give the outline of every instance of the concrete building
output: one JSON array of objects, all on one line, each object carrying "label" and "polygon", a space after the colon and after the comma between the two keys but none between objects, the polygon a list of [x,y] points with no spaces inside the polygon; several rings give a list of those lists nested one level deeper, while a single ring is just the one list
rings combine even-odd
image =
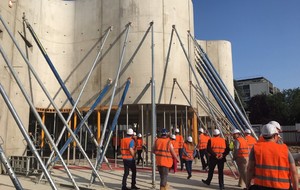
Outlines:
[{"label": "concrete building", "polygon": [[[132,80],[118,123],[120,136],[127,127],[134,127],[136,131],[146,135],[151,134],[152,126],[152,82],[155,82],[155,96],[157,129],[164,127],[170,129],[178,126],[184,135],[193,135],[196,140],[198,124],[197,114],[204,118],[205,123],[209,127],[210,119],[197,99],[196,90],[189,85],[195,82],[195,77],[189,65],[189,61],[194,68],[195,62],[193,41],[187,36],[187,30],[194,36],[193,0],[164,0],[160,1],[144,0],[88,0],[72,1],[44,0],[34,1],[30,0],[14,1],[13,6],[9,7],[6,0],[0,0],[0,15],[10,30],[45,87],[66,119],[73,108],[72,107],[36,44],[24,24],[24,19],[30,23],[74,100],[82,93],[77,107],[84,113],[89,109],[109,78],[114,82],[120,65],[120,73],[112,108],[108,122],[109,127],[116,112],[116,108],[121,98],[123,89],[129,76]],[[48,99],[12,41],[2,23],[0,23],[0,44],[11,63],[52,137],[56,139],[64,126],[55,109]],[[33,135],[36,145],[43,150],[46,156],[49,152],[49,148],[43,132],[24,98],[24,96],[2,57],[0,55],[1,71],[0,81],[10,98],[24,125]],[[230,41],[200,41],[201,44],[232,95],[233,95],[233,81],[231,47]],[[4,141],[3,147],[7,155],[22,155],[26,149],[26,145],[21,134],[4,101],[0,97],[0,125],[2,129],[0,135]],[[99,140],[107,115],[113,90],[112,87],[88,120],[88,124]],[[80,138],[89,155],[96,149],[87,138],[85,130],[80,133]],[[79,122],[77,116],[73,115],[69,123],[73,130]],[[91,70],[93,63],[97,63],[84,90],[82,90],[86,78]],[[208,98],[214,101],[204,82],[200,79],[203,90]],[[19,33],[23,35],[33,46],[27,47]],[[181,85],[183,92],[175,85],[174,78]],[[179,35],[179,39],[172,30],[173,24]],[[99,60],[95,60],[103,44]],[[189,98],[191,106],[184,97],[183,93]],[[62,143],[68,138],[67,132],[63,138]],[[152,81],[152,71],[153,67],[155,75]],[[112,27],[110,34],[106,32]],[[107,33],[107,40],[103,41]]]},{"label": "concrete building", "polygon": [[240,94],[242,100],[245,102],[249,101],[253,96],[262,94],[269,95],[274,94],[280,91],[280,90],[273,85],[270,81],[263,77],[254,77],[256,78],[251,78],[239,80],[236,80],[235,83],[237,89]]}]

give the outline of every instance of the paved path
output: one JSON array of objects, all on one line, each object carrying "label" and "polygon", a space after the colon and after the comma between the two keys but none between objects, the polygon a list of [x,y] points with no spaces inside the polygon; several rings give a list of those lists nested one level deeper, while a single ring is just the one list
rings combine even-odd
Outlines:
[{"label": "paved path", "polygon": [[[121,189],[121,184],[123,172],[122,164],[120,163],[115,166],[115,164],[111,164],[114,170],[109,170],[107,167],[103,166],[103,169],[99,173],[104,182],[107,187],[103,187],[101,183],[97,179],[96,183],[91,186],[87,186],[89,182],[91,171],[87,166],[70,166],[71,172],[73,174],[74,178],[80,187],[87,190],[92,189],[96,190],[107,189]],[[171,172],[168,179],[169,185],[172,187],[169,189],[180,190],[192,190],[201,189],[205,190],[212,189],[218,189],[218,179],[217,174],[215,174],[210,187],[202,183],[201,179],[206,179],[207,175],[207,172],[201,171],[199,169],[200,167],[199,162],[193,164],[193,171],[191,179],[187,179],[187,174],[184,169],[184,171],[180,171],[175,174]],[[144,167],[138,166],[137,179],[137,186],[144,190],[153,189],[152,184],[152,173],[150,167]],[[35,184],[36,176],[31,176],[27,177],[23,176],[17,176],[24,189],[33,190],[50,190],[51,188],[48,182],[42,182],[39,184]],[[58,186],[58,189],[73,189],[69,179],[63,169],[59,166],[51,172],[56,185]],[[235,190],[242,189],[241,187],[237,187],[237,181],[232,175],[227,167],[226,172],[229,175],[225,175],[225,189]],[[0,175],[0,190],[11,190],[15,189],[8,175]],[[159,175],[156,171],[156,178],[155,183],[156,185],[156,189],[159,189]],[[129,176],[128,183],[128,188],[131,180]]]},{"label": "paved path", "polygon": [[[122,162],[120,159],[118,164],[111,163],[113,170],[110,170],[104,163],[102,169],[99,173],[106,186],[104,188],[98,179],[94,185],[88,186],[91,173],[91,169],[82,162],[78,166],[70,165],[69,167],[76,181],[82,190],[120,190],[123,173]],[[218,189],[218,177],[215,173],[210,186],[208,186],[202,183],[201,179],[206,179],[207,175],[206,171],[200,171],[201,165],[199,163],[193,163],[193,171],[191,179],[187,179],[187,175],[186,171],[180,171],[175,174],[171,172],[168,179],[169,184],[172,190],[207,190]],[[65,190],[69,190],[74,189],[66,173],[61,166],[58,165],[50,172],[58,189]],[[51,190],[50,184],[46,181],[36,184],[37,176],[32,175],[27,177],[18,174],[18,178],[24,190]],[[137,186],[144,190],[154,189],[152,186],[152,174],[151,167],[144,167],[138,166],[137,179]],[[233,176],[228,167],[225,167],[225,171],[226,175],[224,176],[225,186],[226,190],[238,190],[243,188],[237,186],[237,180]],[[0,175],[0,190],[13,190],[15,189],[8,175]],[[159,175],[156,171],[156,179],[155,181],[156,189],[159,189]],[[129,188],[131,179],[129,175],[128,184]],[[300,169],[298,166],[299,178],[300,180]]]}]

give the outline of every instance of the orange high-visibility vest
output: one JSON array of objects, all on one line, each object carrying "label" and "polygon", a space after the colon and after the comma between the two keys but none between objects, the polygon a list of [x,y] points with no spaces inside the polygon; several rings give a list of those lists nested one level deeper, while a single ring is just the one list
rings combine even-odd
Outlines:
[{"label": "orange high-visibility vest", "polygon": [[259,137],[259,138],[257,142],[265,142],[265,140],[262,135],[260,136]]},{"label": "orange high-visibility vest", "polygon": [[184,141],[182,135],[177,134],[176,136],[176,140],[178,144],[179,149],[180,148],[183,148],[183,145]]},{"label": "orange high-visibility vest", "polygon": [[202,134],[199,135],[198,149],[203,150],[203,149],[207,149],[207,145],[208,141],[210,138],[209,136]]},{"label": "orange high-visibility vest", "polygon": [[122,156],[122,159],[133,159],[133,157],[130,152],[130,144],[131,140],[134,140],[130,137],[126,137],[126,138],[121,139],[121,144],[120,148]]},{"label": "orange high-visibility vest", "polygon": [[179,149],[178,142],[175,140],[171,140],[171,142],[173,146],[174,151],[178,157],[179,154]]},{"label": "orange high-visibility vest", "polygon": [[219,136],[215,137],[212,137],[211,140],[211,147],[213,152],[216,153],[217,156],[221,156],[225,151],[226,147],[226,143],[224,138],[222,138]]},{"label": "orange high-visibility vest", "polygon": [[136,143],[136,149],[138,150],[142,150],[143,143],[143,139],[142,138],[138,138],[136,141],[137,145]]},{"label": "orange high-visibility vest", "polygon": [[170,143],[171,143],[169,138],[158,138],[155,142],[155,151],[154,151],[156,156],[156,160],[157,166],[162,166],[170,168],[173,164],[173,160],[172,155],[170,151]]},{"label": "orange high-visibility vest", "polygon": [[183,152],[182,157],[184,160],[193,160],[194,158],[193,159],[194,146],[192,144],[188,143],[184,143],[183,147],[185,150],[187,154],[188,155],[191,157],[186,156]]},{"label": "orange high-visibility vest", "polygon": [[255,165],[255,173],[254,184],[262,186],[288,190],[290,186],[290,180],[289,178],[290,174],[289,170],[290,166],[288,155],[288,147],[284,144],[278,144],[274,142],[261,142],[254,145]]},{"label": "orange high-visibility vest", "polygon": [[246,158],[248,157],[249,152],[248,145],[247,141],[243,138],[242,137],[238,137],[237,140],[239,143],[239,147],[237,156],[239,157]]},{"label": "orange high-visibility vest", "polygon": [[250,135],[246,135],[245,138],[247,141],[249,150],[251,150],[254,144],[256,144],[257,140],[252,136]]}]

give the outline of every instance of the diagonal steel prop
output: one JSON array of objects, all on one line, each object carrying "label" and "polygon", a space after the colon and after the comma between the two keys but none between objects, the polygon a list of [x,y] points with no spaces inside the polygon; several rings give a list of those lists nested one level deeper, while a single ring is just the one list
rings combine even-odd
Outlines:
[{"label": "diagonal steel prop", "polygon": [[31,151],[37,160],[39,164],[40,164],[43,171],[46,175],[46,177],[52,188],[56,190],[57,188],[53,180],[44,164],[44,163],[39,154],[34,144],[31,140],[23,124],[14,107],[8,97],[2,85],[0,83],[0,92],[11,113],[17,124],[29,147]]},{"label": "diagonal steel prop", "polygon": [[[0,19],[3,24],[8,32],[15,45],[23,58],[25,62],[36,79],[38,83],[49,100],[53,106],[62,122],[65,126],[69,126],[65,119],[64,117],[59,110],[58,106],[55,103],[47,90],[44,85],[39,78],[37,74],[21,49],[12,34],[3,20],[1,16],[0,15]],[[101,178],[98,173],[93,166],[93,165],[76,137],[73,132],[71,128],[67,127],[66,127],[71,136],[73,136],[73,137],[78,145],[79,148],[82,153],[87,160],[89,164],[94,171],[100,180]],[[62,162],[65,167],[66,171],[69,171],[68,174],[72,181],[75,188],[79,190],[79,188],[71,174],[61,155],[60,155],[58,150],[54,142],[51,137],[51,144],[55,150],[58,154]],[[9,66],[10,70],[15,72],[13,66]],[[29,105],[34,107],[34,106],[31,101],[28,101],[32,104]],[[18,78],[16,74],[14,78]],[[1,46],[2,51],[0,52],[4,53],[2,48]],[[8,63],[8,60],[5,62]],[[21,85],[18,86],[21,88]],[[7,56],[2,56],[5,57]],[[23,94],[25,93],[24,91]]]},{"label": "diagonal steel prop", "polygon": [[[124,90],[118,106],[118,108],[115,115],[111,126],[109,132],[108,138],[106,140],[106,144],[104,146],[102,154],[100,156],[99,160],[96,160],[96,170],[98,171],[101,167],[101,165],[105,156],[107,149],[109,144],[116,125],[120,114],[121,112],[122,107],[127,93],[129,88],[129,86],[131,83],[131,78],[128,78],[127,82],[126,82]],[[95,175],[93,175],[92,183],[94,183]]]},{"label": "diagonal steel prop", "polygon": [[[128,38],[128,35],[131,23],[128,23],[126,26],[126,33],[124,42],[120,59],[118,69],[114,82],[114,86],[110,101],[109,108],[107,112],[105,121],[104,126],[102,132],[103,130],[102,136],[101,134],[100,142],[98,146],[97,156],[96,160],[99,160],[100,156],[102,152],[102,148],[104,139],[105,137],[105,133],[107,126],[111,109],[112,107],[113,101],[115,94],[116,88],[118,84],[118,81],[122,65],[126,47]],[[92,180],[92,175],[91,177],[90,184]],[[95,165],[97,168],[97,163]]]},{"label": "diagonal steel prop", "polygon": [[[106,31],[104,35],[104,39],[99,50],[95,60],[91,69],[85,81],[82,89],[78,98],[76,102],[74,100],[71,95],[69,91],[66,87],[63,81],[57,71],[50,58],[44,48],[42,44],[39,40],[35,32],[27,20],[23,20],[25,21],[27,27],[35,41],[43,55],[56,78],[67,97],[73,107],[72,112],[71,110],[70,115],[72,115],[75,109],[77,114],[78,114],[80,120],[84,119],[83,118],[82,114],[78,108],[77,109],[77,105],[79,101],[83,91],[84,90],[87,83],[91,74],[100,58],[101,53],[103,49],[105,43],[112,29],[112,27],[109,27]],[[98,147],[98,143],[94,136],[93,132],[91,130],[88,126],[87,123],[83,123],[88,132],[93,143]]]},{"label": "diagonal steel prop", "polygon": [[[79,188],[72,175],[70,171],[67,166],[62,157],[59,153],[59,151],[55,145],[55,144],[51,136],[38,113],[29,96],[19,78],[17,75],[17,73],[9,61],[6,54],[5,54],[3,49],[1,45],[0,46],[0,52],[12,74],[24,96],[31,109],[33,113],[37,119],[41,127],[44,131],[46,136],[48,139],[50,144],[55,151],[58,155],[68,175],[68,176],[71,180],[73,185],[76,190],[79,190]],[[1,15],[0,14],[0,19],[2,22],[3,23]]]},{"label": "diagonal steel prop", "polygon": [[[4,166],[12,182],[16,189],[17,190],[23,190],[23,188],[20,182],[15,174],[15,172],[14,172],[12,167],[11,167],[10,163],[5,154],[3,149],[2,148],[1,143],[0,145],[0,164],[1,162]],[[2,139],[1,136],[0,138]]]}]

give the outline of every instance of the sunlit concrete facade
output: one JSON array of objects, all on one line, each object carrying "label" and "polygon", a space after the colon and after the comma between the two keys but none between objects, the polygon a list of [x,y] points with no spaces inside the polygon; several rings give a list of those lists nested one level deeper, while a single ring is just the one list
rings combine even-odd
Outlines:
[{"label": "sunlit concrete facade", "polygon": [[[176,126],[180,127],[185,133],[190,135],[198,126],[192,127],[195,117],[189,104],[178,87],[172,83],[175,77],[195,109],[203,116],[207,115],[197,102],[195,90],[190,86],[190,82],[195,83],[195,79],[189,67],[189,61],[194,68],[194,47],[192,41],[187,34],[187,30],[194,34],[193,6],[192,0],[164,0],[160,1],[144,0],[88,0],[74,1],[42,0],[38,1],[28,0],[16,1],[12,8],[7,7],[7,0],[0,0],[0,14],[7,23],[16,39],[27,56],[44,85],[58,107],[65,111],[65,117],[72,107],[28,31],[23,29],[23,15],[32,26],[73,98],[77,99],[89,72],[101,47],[101,39],[109,27],[112,27],[101,53],[103,57],[97,64],[80,98],[78,106],[81,110],[87,110],[110,78],[114,81],[118,70],[119,64],[122,60],[121,72],[113,105],[117,105],[121,97],[124,85],[129,76],[132,80],[119,121],[120,126],[138,124],[138,131],[147,134],[151,132],[151,88],[152,68],[154,64],[154,77],[156,94],[155,99],[157,106],[157,122],[158,128],[166,127],[170,129]],[[1,24],[0,42],[16,70],[35,106],[39,111],[51,133],[56,137],[60,126],[53,115],[54,109],[28,69],[4,28]],[[229,90],[233,94],[231,46],[230,42],[224,41],[200,41]],[[8,155],[22,155],[26,144],[5,104],[1,98],[0,102],[1,110],[0,124],[5,129],[0,131],[0,134],[4,140],[4,147]],[[25,126],[36,126],[35,122],[30,121],[28,105],[1,57],[1,83],[7,91]],[[98,107],[89,124],[96,128],[103,125],[112,92],[112,88]],[[18,33],[18,31],[25,35],[29,42],[34,45],[30,48],[25,48],[24,42]],[[170,45],[173,24],[175,26],[183,44],[179,43],[177,36],[173,32],[173,41]],[[128,40],[122,57],[123,48],[126,35],[126,26],[130,22],[128,34]],[[152,40],[152,30],[150,30],[142,44],[141,42],[149,27],[153,21],[153,45]],[[201,84],[208,98],[212,98],[204,83]],[[168,60],[168,49],[171,49]],[[56,130],[51,127],[56,126]]]}]

